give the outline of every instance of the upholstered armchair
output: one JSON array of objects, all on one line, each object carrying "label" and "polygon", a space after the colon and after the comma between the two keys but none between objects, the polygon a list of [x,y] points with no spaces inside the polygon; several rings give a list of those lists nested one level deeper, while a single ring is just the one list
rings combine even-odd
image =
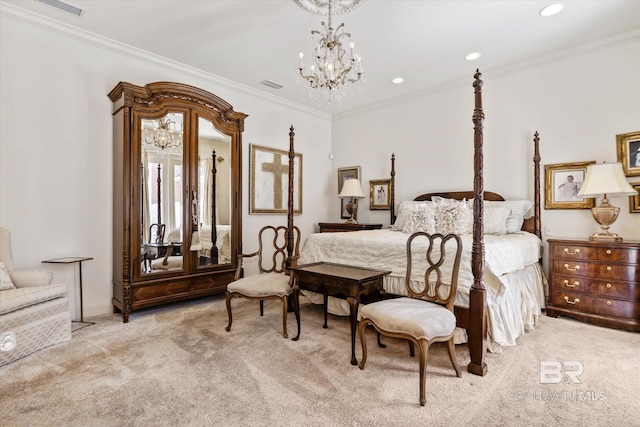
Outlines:
[{"label": "upholstered armchair", "polygon": [[63,284],[52,284],[53,276],[51,272],[40,270],[15,270],[11,246],[11,233],[5,228],[0,227],[0,366],[26,356],[43,348],[71,340],[71,323],[67,293],[67,286]]},{"label": "upholstered armchair", "polygon": [[45,286],[50,285],[53,279],[53,275],[51,272],[43,270],[15,270],[12,254],[11,243],[11,236],[8,229],[0,227],[0,262],[4,263],[5,268],[11,279],[15,287]]}]

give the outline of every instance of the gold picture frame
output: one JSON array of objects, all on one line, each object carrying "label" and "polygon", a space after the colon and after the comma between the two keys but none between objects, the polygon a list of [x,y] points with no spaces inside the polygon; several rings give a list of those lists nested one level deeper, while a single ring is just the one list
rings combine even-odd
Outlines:
[{"label": "gold picture frame", "polygon": [[640,182],[636,182],[638,183],[630,183],[630,184],[634,189],[637,193],[633,196],[629,196],[629,208],[630,213],[640,213]]},{"label": "gold picture frame", "polygon": [[369,180],[369,188],[370,210],[389,210],[391,205],[390,203],[391,179],[383,179],[379,180]]},{"label": "gold picture frame", "polygon": [[[250,144],[250,214],[274,214],[287,213],[288,197],[288,158],[289,152],[268,147]],[[302,154],[295,152],[294,163],[294,214],[302,214]]]},{"label": "gold picture frame", "polygon": [[622,163],[624,172],[626,177],[636,176],[640,176],[640,131],[625,133],[616,135],[617,157],[618,162]]},{"label": "gold picture frame", "polygon": [[545,209],[588,209],[594,207],[594,198],[582,198],[577,196],[586,175],[587,166],[591,164],[595,164],[595,160],[594,161],[581,162],[545,165]]},{"label": "gold picture frame", "polygon": [[[342,191],[342,187],[345,180],[353,178],[360,179],[360,166],[352,166],[348,167],[338,168],[338,195]],[[349,199],[341,199],[341,219],[350,219],[351,215],[347,211],[347,204],[349,203]]]}]

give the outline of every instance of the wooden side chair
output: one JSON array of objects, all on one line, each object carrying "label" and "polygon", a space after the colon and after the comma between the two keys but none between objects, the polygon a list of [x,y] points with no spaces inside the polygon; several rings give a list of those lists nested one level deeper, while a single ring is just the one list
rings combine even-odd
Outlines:
[{"label": "wooden side chair", "polygon": [[[260,305],[260,316],[264,315],[264,300],[271,299],[278,299],[282,301],[283,307],[283,338],[288,338],[286,323],[289,301],[289,297],[292,293],[292,285],[287,267],[296,263],[299,256],[300,232],[299,228],[295,226],[291,227],[291,234],[288,227],[282,226],[277,227],[271,226],[265,226],[259,232],[258,239],[259,247],[257,252],[240,255],[237,269],[235,275],[235,280],[227,285],[226,304],[228,315],[228,325],[225,331],[230,331],[232,320],[231,300],[237,297],[258,300]],[[259,273],[242,278],[243,270],[243,259],[258,256],[258,263]],[[296,319],[300,318],[298,308],[294,307]],[[291,298],[293,304],[295,299]]]},{"label": "wooden side chair", "polygon": [[[407,242],[407,270],[405,281],[408,296],[399,298],[384,300],[365,305],[360,308],[361,317],[358,329],[362,347],[362,358],[358,368],[364,369],[367,358],[367,351],[365,329],[370,324],[379,334],[408,340],[411,354],[414,355],[414,343],[418,349],[420,376],[420,405],[425,406],[425,380],[428,351],[431,344],[438,342],[448,342],[449,357],[458,377],[462,376],[457,360],[453,338],[456,325],[454,306],[462,247],[462,241],[458,235],[451,234],[444,236],[440,234],[429,235],[423,232],[416,232],[410,236]],[[411,280],[412,264],[413,258],[418,251],[418,242],[426,240],[426,268],[422,283],[429,284],[421,287]],[[450,275],[443,271],[442,267],[446,260],[454,256]],[[445,251],[445,246],[455,245],[455,252]],[[421,246],[420,252],[424,251],[425,246]]]}]

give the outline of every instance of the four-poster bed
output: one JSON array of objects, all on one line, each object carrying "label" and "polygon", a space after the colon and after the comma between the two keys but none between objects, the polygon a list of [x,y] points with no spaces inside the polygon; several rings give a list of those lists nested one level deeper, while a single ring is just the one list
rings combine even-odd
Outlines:
[{"label": "four-poster bed", "polygon": [[[472,224],[462,238],[465,248],[459,281],[459,289],[456,300],[456,316],[458,326],[465,329],[471,358],[468,371],[477,375],[483,375],[488,371],[484,359],[488,344],[492,351],[500,351],[500,345],[515,345],[515,338],[534,326],[544,304],[544,277],[539,261],[541,253],[539,174],[539,141],[537,132],[534,138],[534,201],[522,203],[506,201],[498,194],[484,191],[483,170],[483,135],[482,82],[480,73],[476,72],[474,79],[475,108],[473,113],[474,133],[474,190],[463,192],[429,193],[417,196],[412,203],[429,204],[439,197],[438,202],[463,204],[459,202],[443,201],[441,198],[463,200],[469,210],[472,203]],[[331,262],[393,270],[392,274],[386,278],[384,288],[388,294],[403,295],[406,266],[405,243],[410,233],[388,230],[373,230],[350,233],[316,233],[308,236],[300,255],[299,264],[318,262]],[[517,204],[522,221],[510,234],[498,235],[485,234],[485,210],[492,215],[498,211],[505,214],[516,210]],[[391,221],[396,224],[395,207],[395,156],[391,158]],[[339,300],[329,301],[329,311],[339,315],[349,313]],[[305,293],[314,302],[321,303],[323,296]],[[534,216],[524,221],[524,213],[530,209],[534,205]],[[506,253],[518,256],[503,261],[502,257]],[[403,202],[398,210],[401,217]]]}]

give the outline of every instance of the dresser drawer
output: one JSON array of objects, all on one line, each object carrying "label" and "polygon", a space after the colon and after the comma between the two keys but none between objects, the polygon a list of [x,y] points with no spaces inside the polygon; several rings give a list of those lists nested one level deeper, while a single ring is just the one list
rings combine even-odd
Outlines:
[{"label": "dresser drawer", "polygon": [[628,299],[633,300],[640,301],[640,283],[636,282],[622,282],[602,280],[595,280],[585,277],[556,274],[554,274],[552,280],[551,287],[555,290],[561,290],[567,292],[584,292],[590,294],[612,298]]},{"label": "dresser drawer", "polygon": [[553,244],[551,250],[551,256],[555,259],[560,258],[570,260],[596,260],[604,262],[611,262],[627,264],[640,264],[640,250],[636,248],[607,248],[565,244]]},{"label": "dresser drawer", "polygon": [[552,304],[557,307],[571,310],[597,314],[607,316],[612,316],[632,319],[636,319],[640,318],[640,302],[628,301],[611,298],[598,297],[578,292],[553,291],[552,296]]},{"label": "dresser drawer", "polygon": [[560,259],[553,260],[553,272],[556,274],[569,274],[573,276],[590,277],[600,279],[618,280],[623,281],[636,282],[640,281],[640,267],[636,265],[627,265],[592,262],[577,261]]}]

